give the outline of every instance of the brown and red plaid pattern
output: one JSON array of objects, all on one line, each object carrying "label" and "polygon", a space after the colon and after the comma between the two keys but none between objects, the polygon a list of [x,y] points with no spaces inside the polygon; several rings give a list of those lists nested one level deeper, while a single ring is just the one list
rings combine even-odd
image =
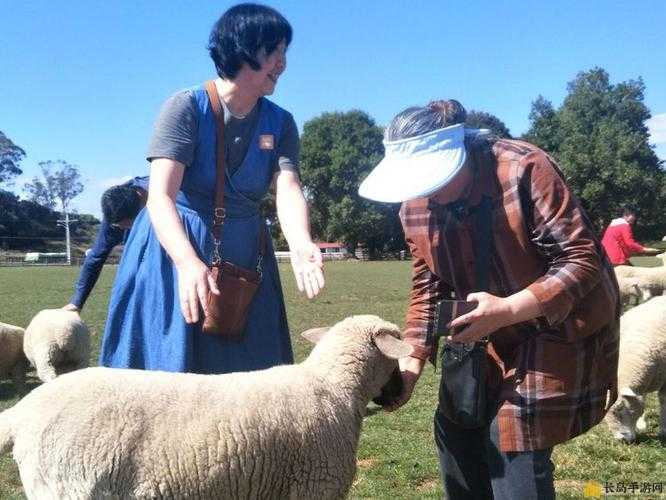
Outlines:
[{"label": "brown and red plaid pattern", "polygon": [[502,451],[521,451],[547,448],[581,434],[599,422],[616,396],[620,304],[617,286],[612,269],[585,213],[566,185],[559,169],[550,157],[534,146],[520,141],[499,140],[492,148],[470,154],[476,177],[467,206],[453,210],[423,198],[403,204],[400,214],[407,242],[413,255],[413,281],[404,337],[413,345],[416,357],[435,359],[438,346],[434,336],[436,302],[443,298],[463,298],[476,290],[474,281],[473,212],[483,195],[493,199],[492,218],[493,249],[491,253],[489,293],[505,297],[527,288],[538,298],[543,314],[541,318],[498,330],[490,336],[489,355],[492,360],[489,383],[499,400],[500,447]]}]

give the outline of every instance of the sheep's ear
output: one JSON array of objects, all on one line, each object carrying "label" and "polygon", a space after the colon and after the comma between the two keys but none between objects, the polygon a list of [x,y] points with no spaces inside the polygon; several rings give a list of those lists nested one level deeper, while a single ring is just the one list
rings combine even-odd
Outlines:
[{"label": "sheep's ear", "polygon": [[627,399],[628,400],[634,400],[632,401],[642,402],[644,398],[640,395],[635,393],[630,387],[624,387],[619,391],[619,395]]},{"label": "sheep's ear", "polygon": [[619,391],[619,395],[627,397],[635,397],[638,395],[629,387],[624,387]]},{"label": "sheep's ear", "polygon": [[324,335],[330,330],[330,327],[322,327],[316,328],[309,329],[301,333],[302,337],[315,344],[319,342]]},{"label": "sheep's ear", "polygon": [[397,359],[411,355],[413,352],[413,347],[405,342],[397,338],[385,331],[380,331],[374,335],[373,340],[378,349],[386,356],[393,359]]}]

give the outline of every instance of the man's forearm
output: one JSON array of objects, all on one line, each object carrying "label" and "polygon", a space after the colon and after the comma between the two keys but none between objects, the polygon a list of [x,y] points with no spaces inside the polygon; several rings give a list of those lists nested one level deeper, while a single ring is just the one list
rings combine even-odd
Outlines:
[{"label": "man's forearm", "polygon": [[79,310],[82,309],[90,293],[94,287],[98,279],[106,259],[106,257],[103,259],[94,259],[86,258],[82,267],[79,278],[75,287],[75,291],[70,301],[70,303],[76,306]]}]

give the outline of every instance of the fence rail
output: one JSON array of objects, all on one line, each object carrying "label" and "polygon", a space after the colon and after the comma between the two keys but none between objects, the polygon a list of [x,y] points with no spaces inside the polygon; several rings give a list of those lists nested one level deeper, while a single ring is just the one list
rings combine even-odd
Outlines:
[{"label": "fence rail", "polygon": [[[44,258],[34,261],[26,261],[24,257],[20,256],[0,256],[0,267],[20,267],[27,266],[31,267],[38,266],[68,266],[66,258]],[[83,257],[77,258],[73,256],[71,266],[78,266],[82,264],[84,259]]]}]

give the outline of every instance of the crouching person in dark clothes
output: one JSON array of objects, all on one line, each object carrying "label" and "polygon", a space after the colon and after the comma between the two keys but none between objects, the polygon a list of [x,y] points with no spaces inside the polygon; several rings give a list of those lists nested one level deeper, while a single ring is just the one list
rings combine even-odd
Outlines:
[{"label": "crouching person in dark clothes", "polygon": [[93,247],[86,256],[76,284],[74,293],[69,302],[61,309],[80,312],[96,283],[103,267],[112,249],[126,240],[135,219],[146,203],[149,177],[144,177],[136,177],[123,184],[111,187],[103,193],[101,201],[103,216]]},{"label": "crouching person in dark clothes", "polygon": [[[450,499],[555,499],[551,456],[553,447],[587,431],[601,421],[616,396],[620,305],[615,277],[587,216],[565,182],[559,168],[546,153],[526,142],[493,138],[488,131],[465,129],[466,110],[457,101],[447,100],[405,110],[395,117],[385,132],[386,156],[360,187],[361,196],[383,202],[403,202],[400,215],[413,263],[413,281],[404,337],[414,348],[413,356],[400,361],[404,385],[403,395],[389,406],[396,408],[407,402],[428,358],[434,363],[437,355],[437,305],[441,300],[454,298],[474,302],[476,308],[450,322],[449,327],[458,329],[446,342],[471,343],[487,338],[484,382],[488,412],[483,424],[471,429],[447,418],[451,412],[441,400],[435,415],[435,435],[444,487]],[[489,219],[487,262],[479,263],[477,218],[484,206]],[[479,264],[487,266],[485,285],[479,284]]]}]

